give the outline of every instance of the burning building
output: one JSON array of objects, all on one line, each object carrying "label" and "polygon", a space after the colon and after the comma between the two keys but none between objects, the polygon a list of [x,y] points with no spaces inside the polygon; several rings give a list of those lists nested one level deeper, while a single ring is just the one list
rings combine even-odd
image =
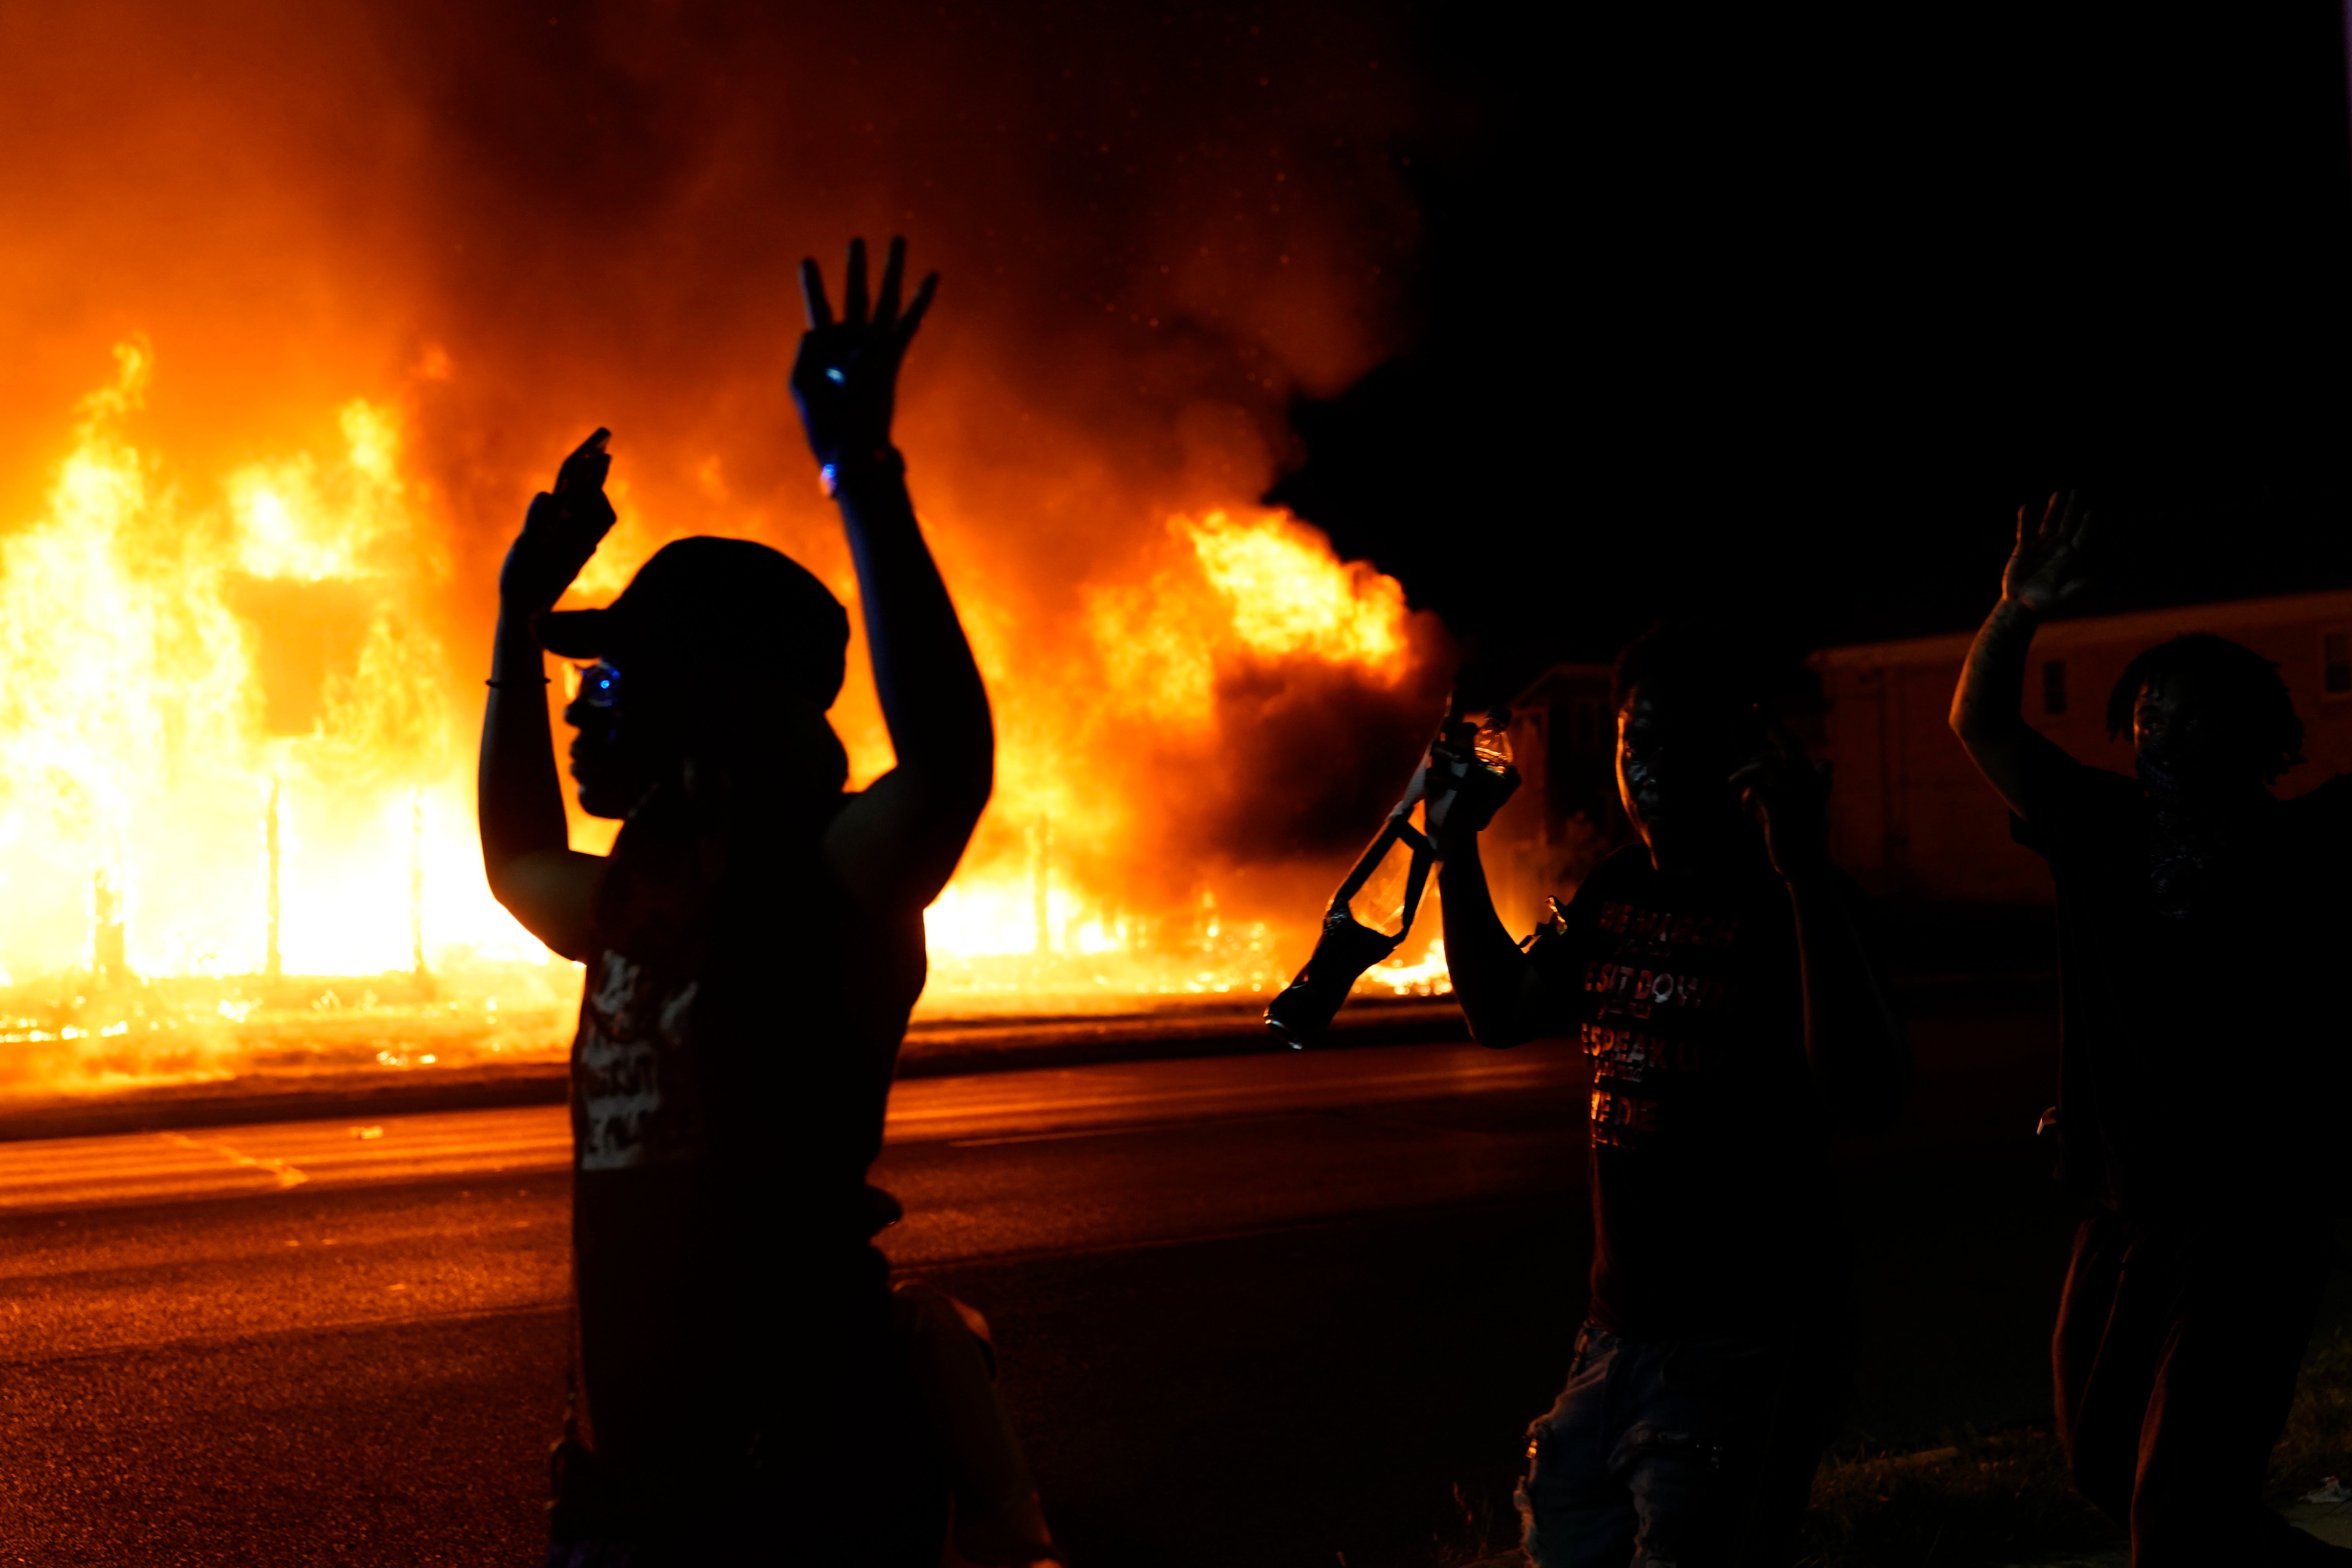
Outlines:
[{"label": "burning building", "polygon": [[[1257,501],[1282,461],[1293,390],[1334,390],[1383,353],[1412,226],[1389,144],[1412,101],[1391,17],[1341,16],[1265,30],[1203,11],[1111,37],[1054,12],[1010,34],[989,19],[878,9],[815,56],[781,18],[578,6],[506,18],[462,7],[234,5],[215,14],[140,4],[14,17],[1,138],[24,177],[0,196],[0,310],[21,345],[0,447],[0,1079],[205,1070],[256,1047],[262,1025],[386,1061],[555,1047],[576,984],[489,900],[473,837],[470,763],[497,562],[528,498],[585,428],[613,426],[619,524],[574,597],[600,603],[667,539],[706,531],[761,538],[801,558],[854,606],[854,576],[794,435],[781,381],[795,333],[791,265],[856,233],[905,232],[947,288],[908,374],[900,426],[918,502],[991,686],[1001,742],[998,793],[961,871],[930,915],[934,1010],[1097,1008],[1276,986],[1304,950],[1321,896],[1400,785],[1442,709],[1451,649],[1391,580],[1336,559],[1320,533]],[[836,721],[861,784],[890,761],[856,649]],[[575,820],[575,844],[603,848],[611,825]]]}]

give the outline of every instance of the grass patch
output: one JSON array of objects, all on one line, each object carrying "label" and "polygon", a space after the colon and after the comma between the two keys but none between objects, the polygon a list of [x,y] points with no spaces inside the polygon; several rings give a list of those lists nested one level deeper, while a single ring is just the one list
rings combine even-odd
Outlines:
[{"label": "grass patch", "polygon": [[2044,1426],[1971,1435],[1948,1446],[1912,1454],[1866,1453],[1831,1461],[1819,1471],[1795,1563],[1799,1568],[1995,1568],[2063,1552],[2108,1550],[2126,1543],[2126,1532],[2077,1494],[2055,1436]]},{"label": "grass patch", "polygon": [[2298,1500],[2329,1476],[2352,1476],[2352,1334],[2338,1332],[2318,1342],[2305,1361],[2289,1417],[2271,1462],[2268,1495],[2269,1501],[2280,1505]]},{"label": "grass patch", "polygon": [[[2055,1436],[2046,1425],[1965,1436],[1947,1446],[1918,1452],[1863,1452],[1831,1460],[1818,1473],[1792,1568],[2005,1568],[2125,1548],[2127,1533],[2077,1494]],[[2329,1476],[2352,1477],[2352,1332],[2334,1334],[2315,1346],[2302,1371],[2290,1416],[2271,1460],[2268,1501],[2281,1506],[2298,1500]],[[1516,1541],[1516,1518],[1506,1504],[1464,1505],[1459,1489],[1454,1497],[1462,1524],[1433,1558],[1439,1568],[1483,1561]]]},{"label": "grass patch", "polygon": [[[2126,1532],[2076,1494],[2056,1439],[2045,1426],[1966,1437],[1951,1446],[1917,1453],[1862,1454],[1826,1463],[1817,1476],[1797,1568],[1999,1568],[2071,1553],[2116,1549],[2126,1544]],[[2337,1333],[2315,1345],[2303,1368],[2290,1416],[2271,1460],[2268,1500],[2279,1506],[2298,1500],[2329,1476],[2352,1476],[2352,1334]]]}]

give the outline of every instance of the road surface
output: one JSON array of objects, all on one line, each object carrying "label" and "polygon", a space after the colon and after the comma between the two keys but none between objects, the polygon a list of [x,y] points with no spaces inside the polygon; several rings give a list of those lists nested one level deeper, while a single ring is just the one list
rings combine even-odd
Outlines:
[{"label": "road surface", "polygon": [[[0,1147],[0,1562],[527,1563],[538,1536],[538,1465],[561,1408],[569,1128],[559,1107],[51,1140]],[[1009,1358],[1045,1339],[1015,1391],[1039,1415],[1067,1361],[1116,1354],[1123,1332],[1159,1333],[1181,1304],[1146,1283],[1180,1252],[1301,1245],[1299,1236],[1362,1215],[1556,1198],[1575,1191],[1580,1156],[1559,1130],[1573,1123],[1582,1080],[1570,1054],[1437,1046],[1140,1064],[910,1081],[897,1091],[877,1181],[900,1195],[908,1217],[884,1238],[894,1261],[993,1300]],[[1089,1321],[1059,1335],[1025,1310],[1021,1277],[1055,1279],[1044,1318],[1076,1310]],[[1232,1333],[1194,1327],[1197,1346],[1210,1356]],[[1033,1440],[1044,1468],[1058,1445],[1049,1430]]]},{"label": "road surface", "polygon": [[[1431,1564],[1482,1525],[1502,1532],[1520,1429],[1557,1387],[1584,1293],[1580,1062],[1559,1045],[1504,1053],[1436,1044],[1003,1073],[902,1083],[875,1177],[908,1212],[881,1240],[896,1265],[935,1279],[990,1314],[1051,1515],[1081,1567]],[[542,1458],[560,1415],[567,1252],[567,1130],[560,1109],[525,1108],[0,1145],[0,1563],[527,1563],[538,1561]],[[1927,1103],[1905,1134],[1848,1153],[1847,1183],[1879,1339],[1859,1430],[1887,1438],[2032,1415],[2042,1400],[2042,1339],[2067,1224],[2024,1135],[2047,1090],[2047,1020],[1958,1018],[1923,1032]]]}]

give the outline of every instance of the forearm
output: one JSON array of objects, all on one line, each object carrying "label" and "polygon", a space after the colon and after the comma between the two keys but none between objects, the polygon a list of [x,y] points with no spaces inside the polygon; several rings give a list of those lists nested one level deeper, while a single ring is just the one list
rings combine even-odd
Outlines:
[{"label": "forearm", "polygon": [[1789,880],[1800,956],[1806,1049],[1813,1080],[1843,1121],[1865,1129],[1891,1117],[1911,1079],[1912,1064],[1906,1033],[1865,944],[1851,900],[1825,869]]},{"label": "forearm", "polygon": [[859,584],[864,620],[879,700],[898,761],[947,784],[987,794],[992,768],[992,726],[984,687],[957,613],[917,522],[903,477],[894,466],[845,478],[837,497]]},{"label": "forearm", "polygon": [[1495,908],[1475,837],[1445,845],[1438,874],[1446,957],[1454,991],[1475,1037],[1490,1047],[1512,1047],[1528,1037],[1523,1020],[1523,998],[1528,981],[1528,959],[1504,925]]},{"label": "forearm", "polygon": [[478,777],[478,810],[486,868],[495,893],[504,882],[506,868],[521,857],[540,850],[566,848],[568,831],[547,709],[543,658],[527,617],[501,610],[495,638]]},{"label": "forearm", "polygon": [[2022,707],[2031,646],[2040,623],[2041,614],[2020,599],[2004,597],[1988,616],[1971,645],[1955,693],[1950,716],[1951,728],[1968,742],[2011,734],[2023,726]]}]

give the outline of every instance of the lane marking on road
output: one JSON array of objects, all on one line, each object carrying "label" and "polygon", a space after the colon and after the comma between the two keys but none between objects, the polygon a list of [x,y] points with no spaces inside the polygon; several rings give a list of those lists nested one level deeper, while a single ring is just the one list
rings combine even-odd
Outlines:
[{"label": "lane marking on road", "polygon": [[562,1106],[424,1113],[384,1119],[373,1138],[356,1138],[345,1121],[246,1125],[212,1133],[142,1132],[0,1144],[0,1214],[46,1209],[272,1194],[292,1189],[561,1171],[571,1162],[571,1130]]},{"label": "lane marking on road", "polygon": [[[1552,1092],[1580,1080],[1583,1063],[1571,1048],[1535,1046],[1503,1054],[1472,1045],[1435,1044],[1331,1052],[1183,1059],[908,1080],[894,1086],[884,1135],[887,1144],[931,1143],[962,1147],[1050,1141],[1468,1097]],[[0,1144],[0,1214],[102,1205],[180,1201],[349,1185],[562,1171],[572,1161],[572,1127],[562,1105],[390,1115],[355,1127],[348,1119],[243,1125],[209,1136],[154,1131]]]},{"label": "lane marking on road", "polygon": [[1018,1144],[1106,1137],[1138,1130],[1127,1127],[1099,1127],[1076,1130],[949,1141],[949,1146],[956,1148],[982,1148]]},{"label": "lane marking on road", "polygon": [[978,1141],[1208,1122],[1260,1116],[1549,1089],[1581,1082],[1585,1065],[1572,1048],[1555,1043],[1504,1053],[1474,1045],[1398,1046],[1357,1051],[1186,1059],[1077,1068],[1022,1069],[960,1079],[915,1079],[894,1086],[886,1131],[887,1143],[940,1142],[970,1147]]},{"label": "lane marking on road", "polygon": [[238,1165],[263,1171],[274,1176],[280,1190],[299,1185],[310,1179],[304,1173],[283,1161],[247,1155],[224,1143],[199,1141],[176,1132],[163,1132],[157,1135],[166,1141],[187,1148],[215,1153]]}]

